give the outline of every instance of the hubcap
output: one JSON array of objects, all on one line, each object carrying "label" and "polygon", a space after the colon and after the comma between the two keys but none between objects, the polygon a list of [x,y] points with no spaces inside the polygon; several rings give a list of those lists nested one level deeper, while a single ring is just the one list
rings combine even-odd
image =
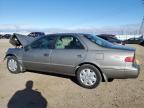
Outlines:
[{"label": "hubcap", "polygon": [[16,71],[17,69],[17,63],[14,59],[10,59],[8,63],[8,67],[10,71]]},{"label": "hubcap", "polygon": [[81,82],[85,85],[90,86],[94,85],[96,83],[97,79],[95,72],[93,70],[88,68],[89,69],[85,69],[81,70],[80,74],[80,78]]}]

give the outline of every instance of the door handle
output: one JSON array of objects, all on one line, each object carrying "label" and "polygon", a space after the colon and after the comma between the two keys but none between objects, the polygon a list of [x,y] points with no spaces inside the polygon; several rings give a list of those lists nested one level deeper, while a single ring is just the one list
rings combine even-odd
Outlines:
[{"label": "door handle", "polygon": [[78,54],[77,57],[82,58],[82,55],[80,54]]},{"label": "door handle", "polygon": [[44,56],[49,56],[49,54],[45,53]]}]

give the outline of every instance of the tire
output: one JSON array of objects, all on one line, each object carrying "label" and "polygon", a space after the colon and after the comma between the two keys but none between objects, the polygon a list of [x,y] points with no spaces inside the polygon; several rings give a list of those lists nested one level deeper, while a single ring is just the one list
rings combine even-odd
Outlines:
[{"label": "tire", "polygon": [[109,78],[108,81],[108,82],[112,82],[114,79],[113,78]]},{"label": "tire", "polygon": [[80,85],[81,86],[88,89],[92,89],[97,87],[100,83],[102,80],[102,78],[100,72],[95,66],[87,64],[80,66],[80,68],[78,70],[76,74],[77,80]]},{"label": "tire", "polygon": [[21,72],[20,69],[20,65],[16,57],[12,56],[11,56],[7,58],[7,68],[11,73],[16,74]]}]

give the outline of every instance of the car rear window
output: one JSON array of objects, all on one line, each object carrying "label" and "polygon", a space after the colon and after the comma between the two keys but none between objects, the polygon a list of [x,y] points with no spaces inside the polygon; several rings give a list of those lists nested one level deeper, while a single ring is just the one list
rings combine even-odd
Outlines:
[{"label": "car rear window", "polygon": [[85,35],[84,35],[87,39],[96,44],[100,46],[109,48],[109,47],[113,46],[113,44],[97,36],[89,34]]},{"label": "car rear window", "polygon": [[108,41],[112,42],[112,43],[116,42],[117,43],[121,43],[121,41],[120,40],[116,38],[111,37],[107,39],[109,40]]}]

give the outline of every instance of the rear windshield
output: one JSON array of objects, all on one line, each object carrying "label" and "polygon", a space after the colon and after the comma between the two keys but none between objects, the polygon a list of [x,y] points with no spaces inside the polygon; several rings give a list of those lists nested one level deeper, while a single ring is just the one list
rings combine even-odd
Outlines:
[{"label": "rear windshield", "polygon": [[111,47],[113,46],[113,44],[97,36],[88,34],[89,35],[84,35],[86,38],[98,45],[104,47],[108,47],[106,48]]},{"label": "rear windshield", "polygon": [[121,43],[121,41],[119,39],[111,37],[112,38],[108,38],[108,41],[112,42],[115,43],[113,42]]}]

